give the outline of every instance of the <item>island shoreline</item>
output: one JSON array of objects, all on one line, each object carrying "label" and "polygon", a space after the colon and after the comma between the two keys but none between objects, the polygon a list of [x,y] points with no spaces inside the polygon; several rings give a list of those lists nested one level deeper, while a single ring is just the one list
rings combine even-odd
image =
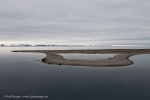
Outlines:
[{"label": "island shoreline", "polygon": [[[11,52],[28,52],[45,53],[46,55],[46,57],[41,60],[41,62],[49,64],[64,65],[68,65],[81,66],[85,66],[102,67],[106,67],[123,66],[132,65],[134,62],[129,59],[132,56],[142,54],[150,54],[150,49],[91,49],[87,50],[16,50]],[[118,54],[112,58],[106,59],[100,59],[90,60],[82,59],[84,60],[74,59],[75,60],[68,59],[64,59],[64,57],[56,53],[73,53],[90,54]]]}]

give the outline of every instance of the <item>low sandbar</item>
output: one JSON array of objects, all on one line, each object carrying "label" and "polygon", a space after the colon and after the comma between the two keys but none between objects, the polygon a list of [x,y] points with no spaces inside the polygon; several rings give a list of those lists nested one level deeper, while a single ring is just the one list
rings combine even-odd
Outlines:
[{"label": "low sandbar", "polygon": [[[41,60],[44,63],[50,64],[65,65],[69,65],[84,66],[88,66],[103,67],[120,66],[125,66],[133,64],[133,63],[135,63],[128,58],[135,55],[144,54],[150,54],[150,49],[97,49],[93,50],[93,49],[91,50],[21,50],[11,51],[14,52],[32,52],[45,53],[47,56]],[[118,54],[114,56],[114,57],[106,59],[96,59],[92,60],[82,59],[83,60],[79,59],[66,59],[62,56],[57,53],[72,53],[89,54]]]}]

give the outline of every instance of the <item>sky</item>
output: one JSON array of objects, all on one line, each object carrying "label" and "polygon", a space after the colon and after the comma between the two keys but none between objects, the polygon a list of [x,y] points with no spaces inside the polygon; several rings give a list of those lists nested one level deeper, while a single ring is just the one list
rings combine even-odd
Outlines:
[{"label": "sky", "polygon": [[149,45],[150,43],[150,0],[1,0],[0,7],[0,43],[9,44],[66,44],[103,45],[103,44],[110,45]]}]

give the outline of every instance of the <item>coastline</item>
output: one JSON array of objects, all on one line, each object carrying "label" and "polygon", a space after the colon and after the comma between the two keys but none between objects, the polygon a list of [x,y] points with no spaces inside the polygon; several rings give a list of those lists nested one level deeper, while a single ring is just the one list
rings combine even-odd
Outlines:
[{"label": "coastline", "polygon": [[[125,66],[133,64],[133,63],[135,63],[128,58],[135,55],[144,54],[150,54],[150,49],[92,49],[90,50],[21,50],[11,51],[14,52],[32,52],[41,53],[45,53],[47,56],[41,60],[44,63],[50,64],[65,65],[84,66],[88,66],[99,67],[106,67],[121,66]],[[68,59],[64,59],[64,57],[58,54],[55,53],[73,53],[90,54],[118,54],[112,58],[104,59],[89,60],[83,59],[84,60],[74,59],[75,60]]]}]

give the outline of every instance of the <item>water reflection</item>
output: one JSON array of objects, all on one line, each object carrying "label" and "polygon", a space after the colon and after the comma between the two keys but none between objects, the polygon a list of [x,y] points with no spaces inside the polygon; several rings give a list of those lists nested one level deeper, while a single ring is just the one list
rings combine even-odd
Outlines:
[{"label": "water reflection", "polygon": [[[8,48],[10,49],[5,48],[0,50],[0,99],[4,100],[3,96],[6,95],[48,95],[48,99],[55,100],[150,100],[150,67],[149,63],[150,55],[136,55],[129,58],[135,63],[133,65],[121,67],[94,67],[72,66],[64,66],[50,65],[35,61],[34,60],[42,59],[46,54],[32,53],[15,53],[10,51],[17,49],[15,48]],[[24,48],[18,48],[19,50]],[[35,48],[32,47],[33,51]],[[32,49],[30,48],[25,48],[28,49]]]}]

